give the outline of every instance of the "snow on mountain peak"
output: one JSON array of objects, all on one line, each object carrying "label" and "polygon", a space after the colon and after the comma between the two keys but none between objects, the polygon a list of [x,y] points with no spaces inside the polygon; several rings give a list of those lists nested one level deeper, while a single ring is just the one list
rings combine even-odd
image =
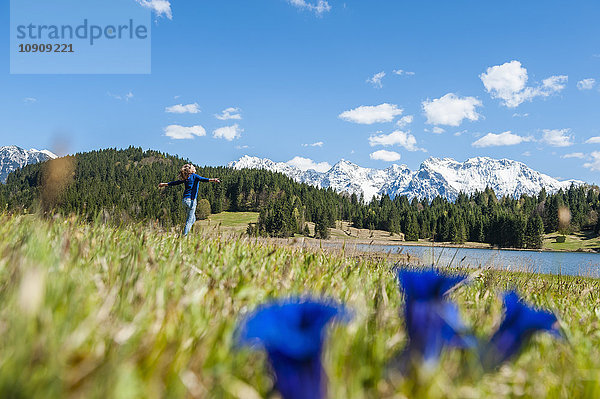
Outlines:
[{"label": "snow on mountain peak", "polygon": [[0,182],[4,184],[10,172],[23,167],[29,164],[46,161],[47,160],[56,158],[58,156],[47,150],[39,151],[35,149],[26,150],[14,145],[0,147]]},{"label": "snow on mountain peak", "polygon": [[231,162],[228,166],[238,169],[249,168],[265,169],[285,174],[297,181],[324,188],[331,188],[339,192],[361,195],[368,201],[374,196],[388,195],[392,198],[399,195],[405,195],[411,198],[426,198],[431,200],[437,196],[445,197],[450,200],[455,200],[460,192],[468,194],[483,190],[487,187],[493,188],[497,196],[509,196],[518,197],[524,194],[535,195],[543,188],[550,193],[567,188],[572,184],[585,184],[577,180],[560,181],[531,169],[521,162],[505,159],[495,159],[487,157],[474,157],[462,162],[449,158],[439,158],[431,157],[425,160],[417,171],[412,171],[405,165],[392,165],[385,169],[364,168],[344,159],[340,160],[328,172],[304,171],[283,162],[276,163],[270,160],[245,155],[236,162]]},{"label": "snow on mountain peak", "polygon": [[52,159],[54,159],[58,157],[57,155],[52,152],[48,150],[41,150],[33,149],[33,148],[28,151],[33,153],[38,152],[46,155]]}]

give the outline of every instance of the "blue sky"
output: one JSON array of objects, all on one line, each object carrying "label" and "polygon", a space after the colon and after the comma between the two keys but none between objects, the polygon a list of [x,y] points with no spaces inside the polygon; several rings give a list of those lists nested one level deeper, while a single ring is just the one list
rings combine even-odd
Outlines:
[{"label": "blue sky", "polygon": [[[27,148],[52,148],[57,141],[67,142],[69,152],[133,145],[160,150],[192,159],[196,164],[221,165],[247,154],[323,169],[343,158],[364,166],[383,168],[401,162],[414,169],[427,157],[451,157],[461,161],[476,156],[515,159],[553,177],[574,178],[600,184],[600,26],[597,22],[600,8],[598,1],[580,1],[575,4],[558,1],[448,1],[227,0],[124,0],[152,10],[152,73],[140,75],[10,75],[8,39],[1,41],[0,105],[3,115],[0,131],[0,145],[14,144]],[[3,2],[0,22],[9,27],[9,2]]]}]

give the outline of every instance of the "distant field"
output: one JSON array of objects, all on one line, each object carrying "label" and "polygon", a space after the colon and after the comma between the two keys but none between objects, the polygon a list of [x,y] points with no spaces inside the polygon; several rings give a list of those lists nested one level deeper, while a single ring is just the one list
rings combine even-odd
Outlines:
[{"label": "distant field", "polygon": [[557,233],[547,234],[544,239],[544,249],[573,251],[582,250],[600,250],[600,237],[594,237],[591,233],[579,233],[571,235],[567,235],[565,243],[556,243],[556,238],[560,235]]},{"label": "distant field", "polygon": [[395,398],[527,398],[600,397],[600,312],[600,281],[593,279],[483,271],[469,285],[458,288],[452,294],[466,322],[482,340],[489,336],[502,316],[500,292],[515,287],[531,304],[556,311],[566,338],[558,341],[546,335],[538,336],[519,359],[485,375],[470,355],[452,351],[443,356],[438,366],[408,377],[390,371],[388,365],[405,347],[407,340],[401,311],[403,300],[389,259],[356,258],[315,249],[278,247],[265,240],[255,240],[238,235],[199,229],[186,238],[149,225],[125,225],[115,228],[100,222],[89,224],[75,218],[42,220],[34,216],[0,215],[0,398],[205,398],[242,399],[271,397],[272,383],[263,352],[236,348],[234,334],[237,322],[250,310],[271,298],[305,294],[328,297],[348,305],[354,316],[350,324],[330,329],[323,361],[330,382],[329,399]]},{"label": "distant field", "polygon": [[[345,221],[336,221],[336,227],[330,229],[331,235],[331,239],[348,240],[374,241],[380,244],[416,244],[429,245],[432,243],[428,240],[422,240],[409,242],[405,242],[400,235],[379,230],[359,229],[352,227],[350,223]],[[258,219],[258,213],[254,212],[221,212],[223,213],[213,215],[207,220],[197,222],[197,225],[205,228],[209,227],[213,229],[217,229],[221,228],[225,231],[232,231],[240,233],[246,231],[248,223],[256,223]],[[567,236],[566,243],[555,243],[558,233],[553,233],[545,235],[544,242],[544,249],[563,251],[592,250],[600,250],[600,237],[595,237],[590,234],[583,234],[581,233]],[[471,242],[466,242],[460,246],[478,248],[489,248],[490,244]],[[308,223],[310,234],[314,234],[314,223]]]},{"label": "distant field", "polygon": [[249,223],[256,223],[258,219],[259,213],[255,212],[222,212],[222,213],[210,215],[207,220],[202,220],[197,222],[196,225],[205,228],[210,228],[215,229],[222,228],[225,230],[239,232],[245,232]]}]

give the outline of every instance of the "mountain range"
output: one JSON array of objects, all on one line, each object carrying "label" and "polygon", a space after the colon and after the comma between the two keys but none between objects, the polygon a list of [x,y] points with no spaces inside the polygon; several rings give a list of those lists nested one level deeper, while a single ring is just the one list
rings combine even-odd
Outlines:
[{"label": "mountain range", "polygon": [[366,168],[342,159],[326,172],[318,172],[314,170],[302,170],[286,163],[246,155],[236,161],[229,163],[228,166],[236,169],[251,168],[264,169],[285,174],[297,181],[323,188],[331,188],[338,192],[361,195],[368,201],[374,196],[378,197],[386,194],[393,198],[397,196],[405,195],[410,198],[426,198],[430,201],[438,195],[454,202],[460,193],[471,194],[477,191],[483,191],[487,187],[492,188],[498,197],[505,196],[519,197],[524,194],[537,195],[543,187],[550,194],[562,189],[567,189],[571,184],[580,185],[585,183],[577,180],[567,180],[561,181],[531,169],[523,163],[507,159],[495,159],[487,157],[475,157],[462,162],[449,158],[429,158],[422,163],[417,171],[412,171],[405,165],[393,165],[385,169]]},{"label": "mountain range", "polygon": [[[543,187],[549,193],[568,188],[571,184],[580,185],[585,183],[577,180],[567,180],[561,181],[531,169],[523,163],[507,159],[495,159],[487,157],[475,157],[462,162],[449,158],[429,158],[422,163],[418,170],[413,171],[405,165],[392,165],[386,169],[365,168],[343,159],[338,162],[326,172],[319,172],[311,169],[304,170],[284,162],[275,162],[266,158],[260,158],[246,155],[234,162],[230,162],[228,166],[237,169],[251,168],[283,173],[298,182],[324,188],[331,188],[338,192],[361,195],[368,201],[374,196],[379,197],[386,194],[393,198],[402,195],[412,198],[433,200],[437,195],[454,201],[461,192],[468,194],[483,190],[487,187],[492,188],[497,196],[506,196],[519,197],[524,194],[537,195]],[[0,147],[0,182],[5,183],[9,173],[26,165],[53,159],[57,156],[48,150],[25,149],[12,145]]]},{"label": "mountain range", "polygon": [[41,151],[34,149],[26,150],[16,146],[12,145],[10,146],[4,146],[0,147],[0,182],[5,183],[8,176],[11,172],[27,165],[45,161],[51,159],[58,157],[48,150],[41,150]]}]

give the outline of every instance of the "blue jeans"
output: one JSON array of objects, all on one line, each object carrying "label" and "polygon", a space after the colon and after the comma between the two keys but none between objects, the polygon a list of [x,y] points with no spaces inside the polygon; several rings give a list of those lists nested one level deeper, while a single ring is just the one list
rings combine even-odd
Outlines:
[{"label": "blue jeans", "polygon": [[197,200],[195,198],[192,202],[191,198],[183,198],[183,204],[186,210],[187,214],[187,220],[183,232],[183,236],[187,236],[192,227],[196,220],[195,212],[197,204]]}]

